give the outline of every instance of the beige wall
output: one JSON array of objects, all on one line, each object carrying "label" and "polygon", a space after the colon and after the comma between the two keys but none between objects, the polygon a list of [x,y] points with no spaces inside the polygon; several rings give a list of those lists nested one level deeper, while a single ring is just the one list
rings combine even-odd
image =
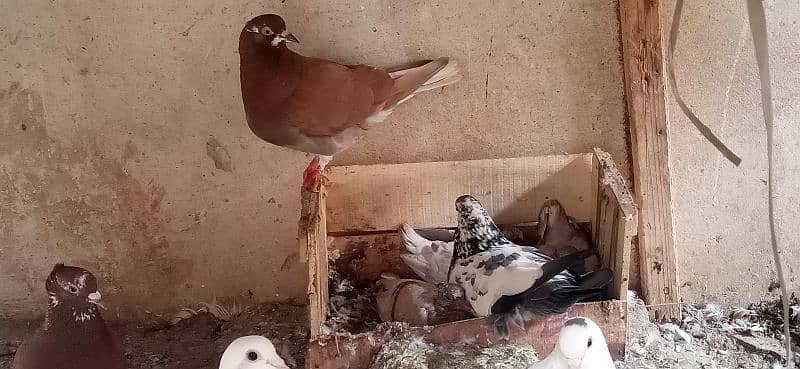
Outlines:
[{"label": "beige wall", "polygon": [[365,163],[471,159],[586,151],[595,146],[605,147],[619,158],[626,157],[615,1],[528,2],[514,1],[413,1],[397,7],[397,1],[287,1],[222,3],[204,0],[188,2],[63,2],[6,0],[0,3],[0,131],[0,277],[0,314],[19,316],[37,314],[43,306],[43,280],[53,263],[63,261],[87,266],[100,275],[112,309],[122,315],[175,308],[218,297],[254,294],[254,300],[305,300],[305,269],[297,261],[296,244],[300,175],[309,159],[303,154],[265,144],[253,136],[244,123],[239,92],[237,42],[240,27],[255,14],[272,11],[285,15],[291,31],[301,39],[299,50],[307,54],[388,67],[416,59],[448,55],[462,62],[466,78],[458,85],[424,95],[402,106],[386,124],[371,131],[363,144],[339,155],[335,163]]},{"label": "beige wall", "polygon": [[[744,1],[686,1],[676,55],[677,82],[684,98],[700,118],[716,132],[744,161],[738,168],[729,163],[703,138],[670,99],[670,144],[674,221],[683,298],[688,301],[714,301],[744,305],[755,300],[778,297],[767,292],[770,282],[777,280],[773,265],[767,219],[767,197],[766,142],[757,69]],[[778,239],[783,248],[792,290],[798,291],[797,272],[800,268],[800,223],[800,166],[796,160],[800,138],[800,10],[793,0],[765,1],[769,36],[775,113],[776,205]],[[674,2],[669,0],[664,6],[665,33],[669,31]]]}]

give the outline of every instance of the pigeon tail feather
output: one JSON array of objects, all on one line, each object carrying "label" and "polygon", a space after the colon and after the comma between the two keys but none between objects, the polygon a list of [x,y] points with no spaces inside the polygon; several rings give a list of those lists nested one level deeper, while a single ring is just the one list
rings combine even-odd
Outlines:
[{"label": "pigeon tail feather", "polygon": [[389,73],[395,81],[392,93],[382,110],[391,110],[395,107],[422,92],[442,87],[455,83],[461,79],[459,67],[456,62],[446,58],[440,58],[418,66],[394,71]]},{"label": "pigeon tail feather", "polygon": [[[603,301],[609,298],[608,286],[613,278],[613,272],[608,269],[602,269],[579,278],[574,284],[562,279],[554,280],[550,283],[539,283],[522,293],[512,296],[506,296],[497,301],[493,307],[493,314],[487,317],[487,322],[491,325],[498,336],[507,338],[512,325],[521,326],[518,323],[520,315],[524,321],[556,314],[564,313],[577,302]],[[549,262],[560,268],[568,263],[557,260]],[[561,259],[574,260],[571,256],[586,255],[583,252],[571,254]],[[550,275],[558,269],[554,269],[549,272],[545,271],[546,275]]]},{"label": "pigeon tail feather", "polygon": [[411,253],[416,254],[420,253],[425,246],[430,246],[432,242],[425,238],[420,235],[407,223],[403,223],[400,230],[406,249]]}]

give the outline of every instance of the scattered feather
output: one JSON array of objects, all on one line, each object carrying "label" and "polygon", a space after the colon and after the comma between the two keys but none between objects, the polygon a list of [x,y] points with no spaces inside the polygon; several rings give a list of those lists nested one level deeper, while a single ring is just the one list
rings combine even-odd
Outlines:
[{"label": "scattered feather", "polygon": [[168,326],[173,326],[184,320],[189,319],[201,313],[207,313],[222,321],[229,321],[238,316],[243,312],[243,307],[235,302],[232,303],[230,307],[227,308],[217,302],[215,298],[212,302],[208,303],[204,302],[199,303],[199,309],[182,308],[169,319]]}]

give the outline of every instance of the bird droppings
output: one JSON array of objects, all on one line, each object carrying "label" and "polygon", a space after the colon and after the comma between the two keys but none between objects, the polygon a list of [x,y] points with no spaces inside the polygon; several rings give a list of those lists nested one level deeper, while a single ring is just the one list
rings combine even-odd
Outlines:
[{"label": "bird droppings", "polygon": [[617,362],[617,369],[716,369],[729,368],[752,369],[772,369],[780,366],[779,356],[783,355],[783,348],[778,340],[770,336],[769,331],[757,327],[769,326],[775,318],[756,310],[734,308],[725,313],[721,307],[713,304],[694,306],[688,305],[684,307],[684,318],[680,324],[660,325],[650,322],[647,311],[642,300],[632,294],[629,298],[627,357],[625,363]]},{"label": "bird droppings", "polygon": [[372,284],[360,284],[353,281],[338,270],[335,263],[329,263],[329,302],[328,317],[322,328],[325,334],[354,334],[366,332],[373,330],[381,323],[376,307],[376,287]]},{"label": "bird droppings", "polygon": [[214,163],[216,169],[222,170],[226,172],[233,172],[233,167],[232,160],[228,151],[216,138],[210,137],[206,143],[206,153],[209,158],[211,158]]},{"label": "bird droppings", "polygon": [[368,369],[450,369],[454,368],[465,369],[520,369],[525,368],[538,360],[536,352],[529,346],[500,344],[489,347],[482,347],[466,343],[442,344],[438,345],[426,342],[420,337],[397,337],[385,343]]}]

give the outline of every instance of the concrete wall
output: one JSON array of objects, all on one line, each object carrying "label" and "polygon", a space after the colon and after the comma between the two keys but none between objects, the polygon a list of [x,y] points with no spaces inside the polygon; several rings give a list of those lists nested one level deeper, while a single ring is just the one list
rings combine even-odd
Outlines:
[{"label": "concrete wall", "polygon": [[[670,140],[674,221],[683,298],[688,301],[712,301],[743,305],[758,299],[778,297],[768,292],[768,285],[777,279],[772,258],[767,219],[767,189],[766,142],[758,75],[745,1],[686,1],[676,53],[677,82],[684,98],[700,118],[744,160],[738,169],[725,160],[697,131],[670,97]],[[800,217],[800,165],[797,158],[800,135],[800,11],[794,0],[765,1],[769,35],[773,95],[775,107],[775,187],[778,242],[783,249],[792,291],[798,291],[797,272],[800,268],[800,229],[797,221]],[[664,4],[665,33],[669,30],[675,2],[669,1]]]},{"label": "concrete wall", "polygon": [[616,0],[542,1],[408,1],[372,0],[245,1],[228,4],[210,1],[172,2],[4,0],[0,4],[0,232],[0,314],[24,317],[38,314],[44,306],[43,280],[54,262],[86,265],[98,274],[112,310],[122,316],[179,307],[227,295],[257,300],[305,300],[305,269],[298,262],[295,242],[301,172],[310,157],[258,141],[245,126],[239,94],[237,36],[245,21],[262,12],[280,12],[301,41],[298,50],[306,54],[387,67],[416,59],[447,55],[462,62],[465,79],[457,85],[421,96],[400,107],[387,123],[374,129],[360,145],[338,156],[337,164],[473,159],[588,151],[595,146],[605,147],[627,167]]},{"label": "concrete wall", "polygon": [[[465,78],[460,84],[411,100],[357,146],[336,157],[337,164],[473,159],[588,151],[593,145],[607,148],[627,168],[616,1],[409,1],[398,7],[394,1],[249,1],[226,5],[204,0],[189,2],[64,2],[5,0],[0,7],[0,315],[37,316],[44,304],[43,280],[53,263],[61,261],[88,266],[100,276],[112,310],[125,317],[148,310],[166,310],[222,296],[239,296],[243,299],[305,301],[305,272],[297,257],[295,241],[300,175],[309,158],[303,154],[265,144],[254,137],[244,123],[239,93],[237,39],[241,25],[255,14],[272,11],[285,15],[291,31],[301,39],[298,51],[312,55],[385,66],[447,54],[463,63]],[[743,3],[721,1],[687,2],[677,59],[678,82],[689,105],[745,159],[740,168],[731,167],[699,136],[673,103],[669,104],[674,221],[684,299],[742,303],[767,296],[767,287],[773,279],[766,224],[765,147],[754,56]],[[767,1],[776,107],[779,238],[786,249],[795,290],[800,251],[797,246],[800,169],[792,156],[798,144],[800,49],[800,12],[789,0]],[[664,19],[668,29],[673,2],[666,2]]]}]

